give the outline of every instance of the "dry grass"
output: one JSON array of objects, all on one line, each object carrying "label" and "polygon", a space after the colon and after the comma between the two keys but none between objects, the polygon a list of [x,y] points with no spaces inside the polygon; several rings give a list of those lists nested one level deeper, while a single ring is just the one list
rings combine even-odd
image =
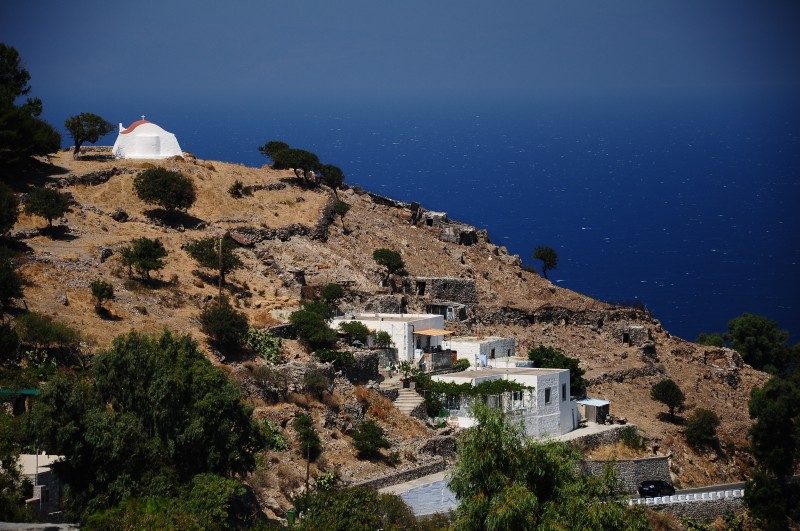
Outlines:
[{"label": "dry grass", "polygon": [[652,455],[647,450],[636,450],[632,449],[621,442],[618,442],[613,445],[607,445],[601,446],[588,452],[586,456],[587,459],[602,461],[613,460],[622,460],[633,459]]}]

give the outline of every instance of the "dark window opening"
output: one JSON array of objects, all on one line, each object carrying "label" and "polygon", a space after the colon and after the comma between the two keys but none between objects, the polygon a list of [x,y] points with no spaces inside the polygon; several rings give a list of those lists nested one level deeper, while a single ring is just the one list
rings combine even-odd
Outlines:
[{"label": "dark window opening", "polygon": [[562,401],[566,401],[566,384],[564,383],[561,388],[562,400]]},{"label": "dark window opening", "polygon": [[426,282],[417,282],[417,294],[420,296],[424,296],[426,288]]},{"label": "dark window opening", "polygon": [[629,333],[623,333],[623,336],[622,343],[626,345],[630,345],[631,342]]},{"label": "dark window opening", "polygon": [[546,388],[545,391],[545,404],[550,404],[551,400],[551,390],[550,388]]}]

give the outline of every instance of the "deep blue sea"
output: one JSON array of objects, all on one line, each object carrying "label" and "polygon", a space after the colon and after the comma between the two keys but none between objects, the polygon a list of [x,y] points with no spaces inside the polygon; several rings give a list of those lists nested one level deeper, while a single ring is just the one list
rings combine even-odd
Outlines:
[{"label": "deep blue sea", "polygon": [[521,256],[526,265],[540,265],[530,257],[536,245],[552,246],[559,255],[559,266],[548,275],[558,285],[607,301],[642,301],[672,334],[692,340],[701,332],[725,332],[727,320],[746,312],[765,315],[790,331],[792,343],[800,339],[800,103],[792,98],[707,93],[587,97],[568,96],[485,102],[394,102],[303,105],[296,103],[229,102],[138,111],[136,115],[117,118],[107,111],[104,118],[130,123],[141,113],[176,134],[183,149],[205,159],[229,161],[259,166],[268,161],[256,148],[274,138],[317,153],[323,161],[343,168],[347,182],[404,201],[419,201],[426,209],[447,211],[451,218],[488,229],[492,241]]}]

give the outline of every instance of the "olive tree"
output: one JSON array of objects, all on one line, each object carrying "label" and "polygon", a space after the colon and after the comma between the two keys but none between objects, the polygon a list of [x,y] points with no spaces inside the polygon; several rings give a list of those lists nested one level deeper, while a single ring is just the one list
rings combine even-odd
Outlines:
[{"label": "olive tree", "polygon": [[675,418],[674,411],[683,405],[685,400],[685,395],[674,381],[670,379],[664,379],[654,385],[651,389],[651,398],[662,403],[668,407],[670,416],[674,421]]},{"label": "olive tree", "polygon": [[24,212],[29,215],[34,215],[45,218],[48,222],[48,227],[52,228],[53,219],[59,218],[71,211],[68,197],[64,194],[54,189],[48,188],[34,188],[27,196],[24,208]]},{"label": "olive tree", "polygon": [[170,214],[179,209],[185,210],[191,207],[196,199],[196,190],[191,178],[185,176],[178,172],[171,171],[161,167],[146,169],[134,178],[134,188],[137,195],[145,203],[158,205]]},{"label": "olive tree", "polygon": [[534,259],[542,261],[542,274],[545,279],[547,279],[547,271],[556,268],[558,263],[558,256],[556,252],[553,248],[545,246],[540,246],[535,248],[533,255]]},{"label": "olive tree", "polygon": [[84,142],[95,143],[101,138],[114,130],[114,126],[96,114],[90,113],[81,113],[78,115],[72,116],[65,121],[65,127],[72,137],[74,142],[73,157],[77,159],[81,146]]}]

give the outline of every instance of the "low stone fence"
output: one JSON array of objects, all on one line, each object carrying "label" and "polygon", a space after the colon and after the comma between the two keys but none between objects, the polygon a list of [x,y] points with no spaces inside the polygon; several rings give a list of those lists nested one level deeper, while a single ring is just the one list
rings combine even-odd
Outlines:
[{"label": "low stone fence", "polygon": [[635,424],[621,425],[615,426],[601,432],[591,433],[573,438],[567,442],[584,451],[594,449],[606,445],[612,445],[618,442],[620,438],[621,431],[627,428],[638,429]]},{"label": "low stone fence", "polygon": [[654,510],[669,512],[678,516],[684,516],[703,521],[712,520],[729,512],[737,514],[743,512],[745,508],[742,489],[727,490],[642,499],[632,500],[630,504],[644,505]]},{"label": "low stone fence", "polygon": [[411,469],[402,471],[361,482],[351,484],[350,487],[362,487],[378,489],[389,486],[410,481],[428,475],[443,471],[447,469],[447,461],[443,458],[434,462]]}]

